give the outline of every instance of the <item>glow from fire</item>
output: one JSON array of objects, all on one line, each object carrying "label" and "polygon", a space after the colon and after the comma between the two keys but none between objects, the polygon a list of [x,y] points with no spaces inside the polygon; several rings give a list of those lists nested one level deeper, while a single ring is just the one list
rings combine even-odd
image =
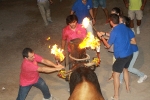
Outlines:
[{"label": "glow from fire", "polygon": [[79,44],[79,48],[82,49],[88,47],[90,47],[92,49],[96,49],[96,47],[100,46],[100,42],[98,38],[97,37],[93,37],[95,36],[90,32],[89,31],[86,37],[85,37],[83,41]]},{"label": "glow from fire", "polygon": [[50,38],[49,36],[46,40],[48,40],[46,41],[50,40]]},{"label": "glow from fire", "polygon": [[85,17],[82,22],[82,26],[85,28],[87,28],[89,24],[90,21],[89,18]]},{"label": "glow from fire", "polygon": [[61,61],[63,61],[65,57],[63,54],[63,49],[58,48],[56,44],[52,46],[51,53],[55,55],[55,57]]}]

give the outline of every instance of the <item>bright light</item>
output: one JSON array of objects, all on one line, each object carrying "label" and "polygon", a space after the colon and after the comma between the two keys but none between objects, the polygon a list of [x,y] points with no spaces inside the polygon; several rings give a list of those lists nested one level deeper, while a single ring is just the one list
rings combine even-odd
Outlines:
[{"label": "bright light", "polygon": [[90,32],[89,31],[86,37],[85,37],[83,41],[79,44],[79,48],[82,49],[88,47],[90,47],[92,49],[96,49],[96,47],[100,46],[100,42],[98,38],[97,37],[93,37],[95,36]]},{"label": "bright light", "polygon": [[55,57],[61,61],[63,61],[65,57],[63,54],[63,49],[58,48],[56,44],[52,46],[51,53],[55,55]]},{"label": "bright light", "polygon": [[90,19],[86,17],[85,17],[82,22],[82,26],[85,28],[87,28],[90,22]]}]

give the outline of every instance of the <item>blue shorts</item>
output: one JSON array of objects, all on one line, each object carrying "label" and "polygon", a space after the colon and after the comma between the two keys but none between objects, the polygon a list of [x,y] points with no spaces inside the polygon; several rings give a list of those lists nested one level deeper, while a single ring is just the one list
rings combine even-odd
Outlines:
[{"label": "blue shorts", "polygon": [[93,0],[93,8],[98,8],[99,6],[103,8],[103,9],[106,8],[106,0]]},{"label": "blue shorts", "polygon": [[115,72],[122,73],[123,69],[124,68],[128,68],[133,56],[133,53],[132,55],[122,58],[117,58],[113,65],[113,71]]}]

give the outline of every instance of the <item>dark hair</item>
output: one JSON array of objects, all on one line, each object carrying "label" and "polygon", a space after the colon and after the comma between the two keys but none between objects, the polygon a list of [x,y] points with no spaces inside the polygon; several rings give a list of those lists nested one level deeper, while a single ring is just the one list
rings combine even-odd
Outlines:
[{"label": "dark hair", "polygon": [[67,16],[66,20],[66,24],[69,25],[69,23],[71,23],[75,21],[79,22],[78,21],[78,19],[76,15],[71,15]]},{"label": "dark hair", "polygon": [[115,13],[120,15],[118,16],[122,16],[123,14],[121,10],[119,9],[121,8],[115,7],[114,8],[113,7],[111,11],[117,12]]},{"label": "dark hair", "polygon": [[22,54],[23,58],[28,57],[28,53],[31,52],[29,53],[33,53],[33,50],[30,48],[24,48],[24,51],[23,49]]},{"label": "dark hair", "polygon": [[98,79],[96,73],[92,70],[91,69],[91,68],[83,66],[84,65],[79,65],[78,68],[73,71],[70,77],[70,83],[69,81],[70,91],[70,96],[72,94],[74,90],[77,85],[78,84],[83,82],[85,78],[86,82],[87,81],[92,83],[96,88],[99,92],[101,95],[102,93],[100,87],[100,85],[98,81]]},{"label": "dark hair", "polygon": [[130,23],[131,19],[128,17],[127,16],[123,16],[123,21],[127,27],[130,27]]},{"label": "dark hair", "polygon": [[116,14],[110,14],[110,21],[111,21],[115,24],[119,24],[119,16]]}]

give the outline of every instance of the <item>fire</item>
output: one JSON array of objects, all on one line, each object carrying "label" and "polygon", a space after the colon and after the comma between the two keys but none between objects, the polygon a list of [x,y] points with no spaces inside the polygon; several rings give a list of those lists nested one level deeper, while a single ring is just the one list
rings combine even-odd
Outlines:
[{"label": "fire", "polygon": [[48,40],[46,41],[50,40],[50,38],[49,36],[46,40]]},{"label": "fire", "polygon": [[52,46],[51,53],[54,54],[56,58],[57,58],[61,61],[63,61],[65,57],[63,54],[63,49],[58,48],[56,44]]},{"label": "fire", "polygon": [[82,26],[85,28],[87,28],[89,24],[90,20],[89,18],[85,17],[82,22]]},{"label": "fire", "polygon": [[95,36],[90,32],[89,31],[86,37],[85,37],[83,41],[79,44],[79,48],[82,49],[88,47],[90,47],[92,49],[96,49],[96,47],[100,46],[100,42],[98,38],[97,37],[93,37]]}]

